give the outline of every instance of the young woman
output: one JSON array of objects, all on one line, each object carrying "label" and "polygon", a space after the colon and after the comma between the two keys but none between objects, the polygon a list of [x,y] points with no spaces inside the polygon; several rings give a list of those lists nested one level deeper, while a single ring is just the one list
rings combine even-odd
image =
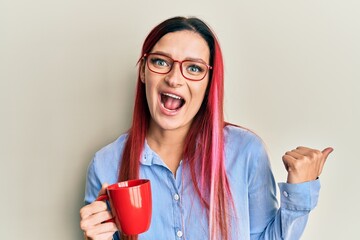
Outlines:
[{"label": "young woman", "polygon": [[[156,239],[162,240],[179,239],[196,240],[209,239],[242,240],[253,239],[299,239],[305,227],[309,213],[316,205],[320,186],[318,177],[332,148],[327,148],[321,151],[305,147],[299,147],[286,153],[282,158],[288,174],[287,183],[280,183],[281,203],[279,209],[276,197],[276,187],[266,151],[260,138],[249,130],[224,122],[223,115],[223,97],[224,87],[222,54],[217,40],[214,34],[205,23],[196,18],[175,17],[162,22],[151,31],[144,43],[139,64],[139,72],[132,125],[129,131],[107,146],[97,152],[88,169],[85,198],[86,206],[80,210],[81,220],[80,224],[86,238],[95,240],[106,239]],[[118,232],[115,224],[103,222],[112,217],[105,202],[95,201],[97,195],[105,192],[107,184],[134,178],[150,178],[153,195],[153,211],[150,229],[146,232],[137,236],[125,236]]]}]

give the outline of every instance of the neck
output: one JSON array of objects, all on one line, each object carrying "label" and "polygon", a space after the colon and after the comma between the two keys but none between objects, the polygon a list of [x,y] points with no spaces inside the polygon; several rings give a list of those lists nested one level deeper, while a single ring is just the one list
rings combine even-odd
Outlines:
[{"label": "neck", "polygon": [[183,152],[185,139],[189,129],[184,129],[168,130],[160,129],[153,125],[155,124],[150,122],[150,126],[146,137],[148,145],[157,153],[168,167],[173,173],[175,175],[178,166],[183,156]]},{"label": "neck", "polygon": [[172,129],[170,130],[162,129],[156,125],[157,124],[152,121],[150,123],[149,129],[146,136],[147,140],[152,142],[160,147],[170,147],[178,145],[183,145],[186,137],[188,133],[190,126],[178,128],[179,129]]}]

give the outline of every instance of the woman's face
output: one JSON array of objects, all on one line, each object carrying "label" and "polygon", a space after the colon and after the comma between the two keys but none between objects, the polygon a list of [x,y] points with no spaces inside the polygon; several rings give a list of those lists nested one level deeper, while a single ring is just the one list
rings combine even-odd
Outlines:
[{"label": "woman's face", "polygon": [[[194,117],[198,111],[203,101],[209,80],[209,73],[200,81],[192,81],[185,78],[181,73],[179,63],[175,62],[170,72],[166,74],[160,74],[150,71],[143,60],[141,70],[141,81],[145,84],[146,92],[146,96],[150,112],[152,117],[150,127],[154,130],[176,130],[181,129],[187,131]],[[197,33],[190,31],[184,30],[166,34],[160,39],[152,49],[151,53],[159,53],[167,56],[179,61],[188,60],[199,60],[209,64],[210,54],[209,48],[206,41]]]}]

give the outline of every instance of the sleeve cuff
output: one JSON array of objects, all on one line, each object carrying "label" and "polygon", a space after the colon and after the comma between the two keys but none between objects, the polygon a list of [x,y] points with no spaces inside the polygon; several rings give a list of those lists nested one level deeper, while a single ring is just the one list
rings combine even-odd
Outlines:
[{"label": "sleeve cuff", "polygon": [[280,191],[280,197],[281,207],[289,210],[302,211],[309,211],[315,208],[317,204],[319,196],[320,186],[320,181],[318,178],[317,180],[296,184],[280,183],[278,184]]}]

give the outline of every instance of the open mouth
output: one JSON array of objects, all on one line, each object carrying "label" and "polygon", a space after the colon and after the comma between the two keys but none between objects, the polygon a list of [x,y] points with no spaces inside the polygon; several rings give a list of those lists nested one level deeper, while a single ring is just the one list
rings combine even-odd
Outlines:
[{"label": "open mouth", "polygon": [[185,100],[179,96],[173,94],[167,93],[161,93],[161,103],[164,108],[170,111],[175,111],[179,110],[185,103]]}]

